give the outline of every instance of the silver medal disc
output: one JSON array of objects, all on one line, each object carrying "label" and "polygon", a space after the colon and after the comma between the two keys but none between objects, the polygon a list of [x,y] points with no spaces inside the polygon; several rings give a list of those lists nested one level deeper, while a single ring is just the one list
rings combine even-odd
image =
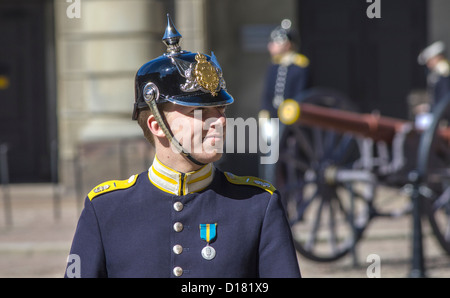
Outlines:
[{"label": "silver medal disc", "polygon": [[211,260],[215,257],[216,253],[215,249],[212,247],[208,245],[204,247],[201,252],[202,257],[207,260]]}]

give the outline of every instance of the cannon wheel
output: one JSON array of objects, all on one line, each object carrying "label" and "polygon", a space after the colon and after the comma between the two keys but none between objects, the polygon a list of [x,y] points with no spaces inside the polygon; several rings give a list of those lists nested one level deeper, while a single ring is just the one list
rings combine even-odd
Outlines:
[{"label": "cannon wheel", "polygon": [[421,184],[420,191],[424,204],[424,209],[427,215],[434,234],[440,244],[447,254],[450,254],[450,142],[447,135],[447,139],[441,138],[437,133],[439,129],[449,127],[448,122],[450,119],[450,94],[440,101],[436,106],[433,113],[433,120],[429,128],[423,134],[420,141],[418,154],[417,173]]},{"label": "cannon wheel", "polygon": [[[348,254],[356,245],[371,218],[370,212],[375,191],[375,179],[371,172],[354,168],[354,164],[360,158],[358,142],[352,135],[339,133],[314,127],[293,124],[285,126],[280,141],[280,152],[276,170],[276,185],[280,192],[291,225],[295,246],[298,252],[309,259],[321,262],[328,262],[336,260]],[[301,101],[334,108],[350,109],[348,99],[337,93],[323,92],[314,92]]]}]

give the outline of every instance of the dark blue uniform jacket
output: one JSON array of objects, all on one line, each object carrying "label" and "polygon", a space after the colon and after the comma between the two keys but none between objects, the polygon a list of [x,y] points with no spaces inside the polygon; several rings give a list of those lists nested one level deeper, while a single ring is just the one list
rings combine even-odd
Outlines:
[{"label": "dark blue uniform jacket", "polygon": [[[81,277],[173,277],[178,275],[182,277],[240,278],[301,277],[290,230],[277,190],[269,191],[263,189],[264,182],[252,177],[238,177],[231,174],[227,177],[225,173],[213,167],[214,177],[208,187],[200,191],[180,196],[168,193],[155,186],[149,179],[149,171],[131,177],[128,181],[112,181],[111,188],[121,183],[127,185],[121,189],[103,193],[104,185],[93,190],[101,193],[91,199],[86,197],[85,206],[78,223],[70,253],[78,255],[80,261]],[[206,246],[206,242],[200,238],[199,224],[217,223],[216,238],[209,244],[216,250],[216,256],[211,260],[204,259],[200,251]],[[175,252],[175,245],[183,249]],[[174,227],[178,222],[178,232]],[[179,268],[176,275],[174,268]]]},{"label": "dark blue uniform jacket", "polygon": [[[310,73],[309,61],[306,57],[300,54],[294,54],[292,61],[287,67],[287,72],[284,84],[283,93],[284,99],[295,98],[300,93],[310,87],[309,71]],[[261,105],[261,109],[269,111],[270,117],[277,118],[277,107],[273,106],[273,101],[275,94],[275,89],[277,82],[277,75],[280,64],[278,63],[272,63],[267,70],[263,89]]]},{"label": "dark blue uniform jacket", "polygon": [[435,85],[433,93],[434,103],[435,104],[436,104],[447,95],[450,94],[450,76],[440,76],[438,80]]}]

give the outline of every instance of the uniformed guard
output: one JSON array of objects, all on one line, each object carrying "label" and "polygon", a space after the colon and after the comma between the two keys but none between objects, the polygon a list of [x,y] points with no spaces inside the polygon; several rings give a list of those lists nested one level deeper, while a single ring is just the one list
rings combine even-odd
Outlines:
[{"label": "uniformed guard", "polygon": [[[308,58],[304,55],[297,52],[298,42],[293,29],[291,20],[285,18],[271,33],[267,47],[271,57],[271,63],[267,70],[262,94],[260,110],[258,116],[260,120],[262,136],[267,142],[273,142],[273,140],[279,140],[283,130],[283,124],[279,124],[278,131],[271,126],[272,122],[264,119],[275,118],[279,118],[277,113],[279,105],[286,99],[290,99],[294,98],[306,90],[310,87],[310,80],[309,76],[310,70],[310,63]],[[273,183],[275,179],[275,163],[268,163],[259,167],[260,176]],[[279,156],[271,152],[272,156]]]},{"label": "uniformed guard", "polygon": [[265,80],[261,103],[261,113],[267,113],[259,116],[277,117],[277,110],[280,104],[286,99],[294,97],[309,87],[310,80],[309,79],[309,59],[304,55],[297,52],[297,39],[292,29],[292,22],[288,19],[284,19],[281,23],[281,25],[277,27],[271,32],[269,41],[267,46],[271,57],[271,63],[268,68]]},{"label": "uniformed guard", "polygon": [[224,277],[237,278],[268,277],[301,277],[290,228],[287,222],[278,191],[269,183],[256,177],[238,176],[220,170],[212,164],[223,155],[217,144],[223,143],[225,121],[225,107],[235,101],[227,91],[221,68],[214,54],[191,53],[180,48],[180,35],[168,17],[168,24],[163,39],[168,52],[143,65],[137,72],[135,82],[135,101],[133,119],[138,121],[147,139],[154,144],[156,155],[149,170],[124,180],[108,181],[97,186],[88,195],[74,236],[65,277]]},{"label": "uniformed guard", "polygon": [[436,105],[439,101],[441,99],[450,92],[450,64],[448,60],[445,56],[446,47],[444,42],[440,41],[436,41],[424,49],[418,56],[418,64],[427,66],[427,85],[430,98],[430,102],[431,108]]}]

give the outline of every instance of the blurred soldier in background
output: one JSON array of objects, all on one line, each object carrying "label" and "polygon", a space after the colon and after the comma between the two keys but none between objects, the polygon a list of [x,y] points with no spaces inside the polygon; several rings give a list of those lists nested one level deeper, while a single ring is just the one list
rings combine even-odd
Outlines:
[{"label": "blurred soldier in background", "polygon": [[427,86],[430,99],[430,105],[422,105],[415,111],[418,113],[431,111],[434,106],[447,94],[450,92],[450,65],[448,60],[446,59],[445,54],[446,49],[445,44],[441,41],[437,41],[425,48],[418,56],[418,64],[427,66]]},{"label": "blurred soldier in background", "polygon": [[[270,126],[271,122],[260,119],[277,118],[277,110],[280,104],[286,99],[294,97],[309,87],[309,59],[305,56],[296,52],[298,44],[295,34],[291,28],[292,24],[290,20],[284,19],[279,26],[274,29],[271,33],[269,42],[267,46],[272,62],[267,71],[261,102],[261,106],[259,114],[260,123],[263,136],[269,143],[271,138],[274,139],[274,134],[282,134],[282,123],[277,132]],[[275,164],[268,164],[266,165],[260,165],[259,176],[273,183],[275,176]]]}]

